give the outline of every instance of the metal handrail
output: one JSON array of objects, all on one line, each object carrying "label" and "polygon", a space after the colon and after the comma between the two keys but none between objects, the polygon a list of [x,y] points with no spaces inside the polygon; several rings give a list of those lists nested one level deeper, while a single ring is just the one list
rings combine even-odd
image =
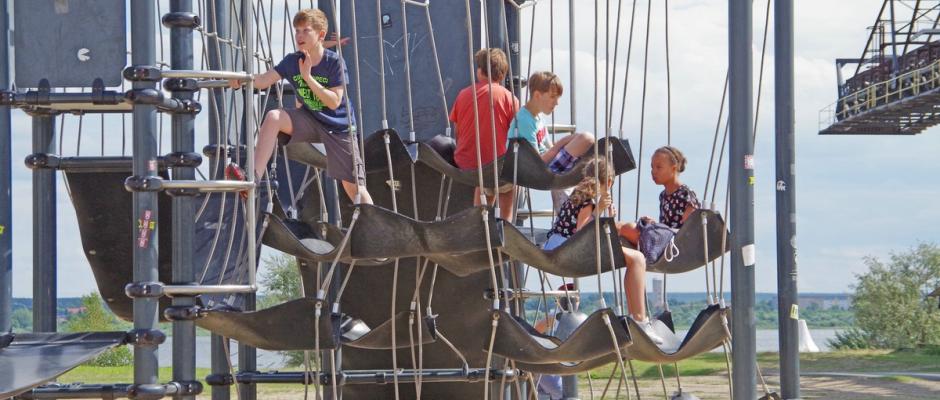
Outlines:
[{"label": "metal handrail", "polygon": [[[940,59],[926,66],[913,70],[881,82],[875,83],[840,98],[835,102],[823,108],[820,112],[820,127],[824,128],[823,124],[830,126],[848,117],[884,104],[920,94],[924,88],[931,89],[940,87]],[[909,85],[904,83],[910,79]],[[927,79],[923,79],[926,75]]]}]

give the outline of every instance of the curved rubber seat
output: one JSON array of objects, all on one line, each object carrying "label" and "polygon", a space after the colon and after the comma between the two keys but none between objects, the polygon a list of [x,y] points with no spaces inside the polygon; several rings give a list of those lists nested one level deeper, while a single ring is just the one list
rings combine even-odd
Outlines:
[{"label": "curved rubber seat", "polygon": [[0,384],[0,398],[12,397],[50,381],[81,364],[90,360],[107,350],[126,343],[127,332],[90,332],[88,333],[21,333],[6,335],[5,346],[0,346]]},{"label": "curved rubber seat", "polygon": [[[311,350],[316,348],[316,327],[319,326],[320,349],[333,349],[339,341],[338,316],[331,315],[329,305],[312,298],[303,298],[289,301],[263,310],[243,312],[232,308],[221,308],[202,310],[202,317],[195,321],[196,325],[220,335],[257,348],[280,351],[293,350]],[[321,315],[318,322],[315,313],[317,303],[321,304]]]},{"label": "curved rubber seat", "polygon": [[[570,188],[576,185],[583,179],[582,166],[594,153],[593,147],[579,159],[569,171],[559,174],[552,172],[531,143],[523,139],[509,139],[509,149],[506,153],[500,177],[503,182],[515,182],[520,186],[538,190],[553,190]],[[609,143],[615,174],[619,175],[630,171],[636,168],[636,164],[629,147],[629,143],[625,140],[614,138],[602,138],[596,144],[599,156],[604,157]],[[518,152],[513,150],[515,145],[518,145]]]},{"label": "curved rubber seat", "polygon": [[722,308],[718,305],[711,305],[699,313],[685,337],[680,339],[663,321],[653,319],[653,328],[664,340],[664,345],[657,345],[650,340],[636,322],[628,318],[624,318],[629,328],[634,343],[626,349],[625,356],[632,359],[662,364],[678,362],[694,356],[708,352],[718,347],[730,338],[726,324],[729,308]]},{"label": "curved rubber seat", "polygon": [[[211,309],[203,311],[203,317],[196,320],[196,324],[215,333],[261,349],[272,350],[312,350],[317,348],[315,327],[319,326],[320,349],[335,349],[338,343],[364,349],[391,349],[391,320],[387,321],[374,329],[370,329],[360,321],[350,319],[350,324],[343,326],[343,317],[330,313],[327,304],[312,298],[302,298],[293,300],[264,310],[243,312],[228,308]],[[410,311],[399,312],[395,317],[396,327],[396,348],[406,348],[410,346],[409,329]],[[415,322],[422,328],[422,343],[427,344],[434,342],[437,333],[432,330],[433,323],[429,323],[425,320]],[[319,321],[317,321],[315,310],[318,303],[322,305]],[[417,341],[417,333],[413,333],[413,337]]]},{"label": "curved rubber seat", "polygon": [[[707,220],[708,250],[707,254],[709,262],[721,257],[728,250],[727,246],[730,241],[730,236],[727,232],[724,221],[718,213],[708,210],[699,209],[692,212],[676,234],[674,241],[679,253],[676,257],[667,261],[665,256],[661,256],[655,263],[647,265],[647,271],[671,274],[689,272],[705,265],[705,243],[703,239],[702,219]],[[636,248],[629,243],[625,241],[627,247]],[[723,240],[726,247],[722,248]]]},{"label": "curved rubber seat", "polygon": [[508,314],[504,311],[496,311],[495,314],[499,319],[493,353],[517,361],[538,364],[577,362],[594,359],[608,354],[614,350],[610,335],[610,330],[604,321],[605,315],[611,323],[617,342],[617,346],[621,348],[629,345],[631,340],[625,324],[608,307],[594,312],[563,341],[551,336],[540,334],[522,318]]},{"label": "curved rubber seat", "polygon": [[[263,244],[285,253],[301,258],[318,262],[331,262],[335,259],[344,233],[334,226],[327,224],[317,224],[316,228],[304,222],[295,219],[283,218],[275,214],[266,214],[267,226],[262,239]],[[349,246],[345,247],[340,257],[340,261],[347,262],[351,261],[349,254]],[[327,234],[322,233],[325,228]]]},{"label": "curved rubber seat", "polygon": [[[382,350],[389,350],[393,348],[391,341],[392,331],[390,319],[361,336],[353,340],[343,340],[343,344],[347,346],[363,349]],[[418,333],[413,330],[409,337],[411,311],[403,311],[395,314],[395,331],[396,339],[395,348],[410,348],[412,338],[417,344],[418,338]],[[436,339],[436,332],[432,327],[434,326],[433,317],[425,317],[425,319],[420,321],[417,320],[413,321],[414,326],[418,327],[422,330],[421,337],[421,344],[428,344],[433,343]]]},{"label": "curved rubber seat", "polygon": [[[485,250],[454,254],[433,254],[425,256],[430,260],[449,272],[459,277],[466,277],[482,271],[489,270],[491,266],[488,252]],[[498,264],[498,257],[497,253],[498,249],[493,249],[493,262]],[[503,261],[508,260],[508,256],[503,255]]]},{"label": "curved rubber seat", "polygon": [[[510,256],[513,260],[519,261],[539,270],[560,276],[577,278],[597,275],[597,256],[595,234],[596,220],[590,222],[569,238],[560,246],[552,250],[543,250],[531,242],[517,227],[507,224],[503,225],[504,243],[502,251]],[[613,218],[601,218],[601,246],[600,257],[602,273],[625,267],[625,262],[620,244],[619,236]],[[613,248],[613,257],[610,256],[610,248],[605,236],[610,238],[610,243]]]},{"label": "curved rubber seat", "polygon": [[[478,170],[476,168],[470,169],[460,169],[449,160],[447,160],[436,150],[427,143],[418,143],[417,160],[422,163],[457,182],[468,186],[475,187],[479,186]],[[484,187],[493,188],[493,162],[484,164],[482,169],[483,175]],[[501,157],[496,160],[497,175],[504,165],[504,157]]]},{"label": "curved rubber seat", "polygon": [[[553,250],[544,250],[532,242],[526,233],[529,229],[519,227],[500,221],[503,238],[503,246],[499,249],[504,253],[503,261],[513,260],[522,262],[534,268],[559,276],[578,278],[597,275],[597,255],[595,243],[594,221],[590,222],[561,245]],[[490,269],[490,260],[486,250],[455,254],[428,255],[428,259],[457,276],[464,277]],[[601,231],[601,271],[606,272],[626,266],[620,245],[620,240],[613,219],[601,218],[603,225]],[[604,234],[610,236],[610,242],[614,249],[612,265],[609,249]],[[494,262],[498,262],[497,256],[494,252]]]},{"label": "curved rubber seat", "polygon": [[[350,256],[356,259],[383,258],[400,258],[441,254],[464,253],[498,247],[502,244],[501,227],[491,209],[487,213],[488,222],[483,219],[484,207],[475,207],[465,210],[439,221],[419,221],[375,205],[359,205],[360,215],[350,237]],[[488,226],[490,242],[486,241],[486,230]]]},{"label": "curved rubber seat", "polygon": [[[395,129],[384,129],[375,132],[370,135],[364,140],[363,147],[363,158],[367,173],[379,171],[387,171],[389,166],[388,161],[389,155],[391,158],[393,166],[402,161],[406,161],[414,163],[417,158],[417,143],[406,144]],[[384,141],[387,135],[389,143],[387,152]]]},{"label": "curved rubber seat", "polygon": [[[340,255],[340,261],[364,260],[367,266],[370,260],[468,252],[499,246],[502,241],[500,226],[491,211],[489,214],[490,244],[485,241],[482,207],[471,208],[440,221],[425,222],[415,220],[374,205],[359,205],[360,214],[346,247]],[[343,231],[331,225],[318,223],[316,228],[299,220],[279,217],[277,213],[265,214],[269,219],[262,241],[265,245],[298,257],[319,262],[332,262],[336,257],[344,235]]]},{"label": "curved rubber seat", "polygon": [[573,363],[562,363],[544,364],[517,362],[514,363],[516,368],[533,373],[541,374],[564,375],[572,375],[587,372],[602,366],[612,363],[617,362],[617,352],[612,352],[594,359]]}]

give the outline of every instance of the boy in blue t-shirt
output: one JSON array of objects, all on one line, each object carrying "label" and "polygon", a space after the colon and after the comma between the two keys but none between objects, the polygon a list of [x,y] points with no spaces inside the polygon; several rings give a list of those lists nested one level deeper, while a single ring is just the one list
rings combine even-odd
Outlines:
[{"label": "boy in blue t-shirt", "polygon": [[[372,204],[372,200],[364,185],[364,165],[355,141],[351,145],[350,127],[355,130],[354,113],[347,101],[344,88],[349,79],[344,62],[336,53],[324,48],[335,43],[325,40],[329,22],[324,13],[317,9],[303,9],[292,18],[298,52],[287,55],[275,68],[253,76],[254,86],[260,90],[266,89],[282,79],[287,79],[296,91],[297,108],[272,110],[267,113],[261,126],[256,145],[254,171],[256,177],[262,176],[273,153],[279,131],[292,136],[290,141],[318,142],[325,144],[327,155],[327,175],[341,181],[349,198],[354,201],[359,194],[361,203]],[[245,180],[244,174],[236,164],[230,164],[226,169],[227,177]],[[229,83],[234,88],[240,87],[240,82],[234,80]]]},{"label": "boy in blue t-shirt", "polygon": [[542,114],[551,114],[558,104],[558,100],[563,93],[563,86],[558,76],[548,71],[534,72],[528,80],[529,100],[517,113],[509,127],[508,138],[522,138],[531,143],[539,152],[543,161],[549,165],[550,170],[557,174],[566,172],[590,149],[594,142],[594,136],[587,132],[581,132],[566,136],[562,138],[552,146],[548,137],[548,132],[541,118]]}]

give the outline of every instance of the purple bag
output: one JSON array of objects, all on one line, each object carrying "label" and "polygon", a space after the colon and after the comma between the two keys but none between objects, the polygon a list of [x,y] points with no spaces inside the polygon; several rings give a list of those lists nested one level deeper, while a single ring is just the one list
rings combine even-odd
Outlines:
[{"label": "purple bag", "polygon": [[666,253],[668,262],[680,253],[674,242],[676,231],[664,224],[645,220],[641,220],[637,222],[637,228],[640,232],[638,244],[638,248],[644,255],[648,265],[656,262]]}]

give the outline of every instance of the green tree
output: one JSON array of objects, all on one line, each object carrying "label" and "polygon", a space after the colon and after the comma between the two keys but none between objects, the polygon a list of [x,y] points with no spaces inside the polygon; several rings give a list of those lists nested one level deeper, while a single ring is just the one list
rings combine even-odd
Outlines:
[{"label": "green tree", "polygon": [[[296,259],[285,255],[268,256],[264,261],[264,269],[260,277],[261,291],[258,304],[260,309],[268,308],[301,297],[301,289],[302,283],[297,264]],[[304,351],[281,351],[288,366],[297,366],[304,364]]]},{"label": "green tree", "polygon": [[[63,326],[64,332],[82,332],[123,330],[114,314],[107,310],[100,296],[96,292],[82,297],[82,303],[83,311],[71,317]],[[124,366],[129,365],[134,361],[130,349],[126,346],[119,346],[103,353],[87,363],[91,365],[98,366]]]},{"label": "green tree", "polygon": [[11,317],[12,327],[14,331],[23,332],[28,332],[32,331],[32,313],[30,309],[24,307],[20,307],[13,310]]},{"label": "green tree", "polygon": [[909,348],[921,345],[940,345],[940,313],[934,300],[925,297],[940,285],[940,248],[934,244],[923,243],[906,252],[890,254],[888,262],[883,262],[875,257],[868,257],[864,260],[870,271],[858,276],[858,280],[852,300],[857,327],[860,332],[852,336],[867,338],[870,346],[888,348]]}]

